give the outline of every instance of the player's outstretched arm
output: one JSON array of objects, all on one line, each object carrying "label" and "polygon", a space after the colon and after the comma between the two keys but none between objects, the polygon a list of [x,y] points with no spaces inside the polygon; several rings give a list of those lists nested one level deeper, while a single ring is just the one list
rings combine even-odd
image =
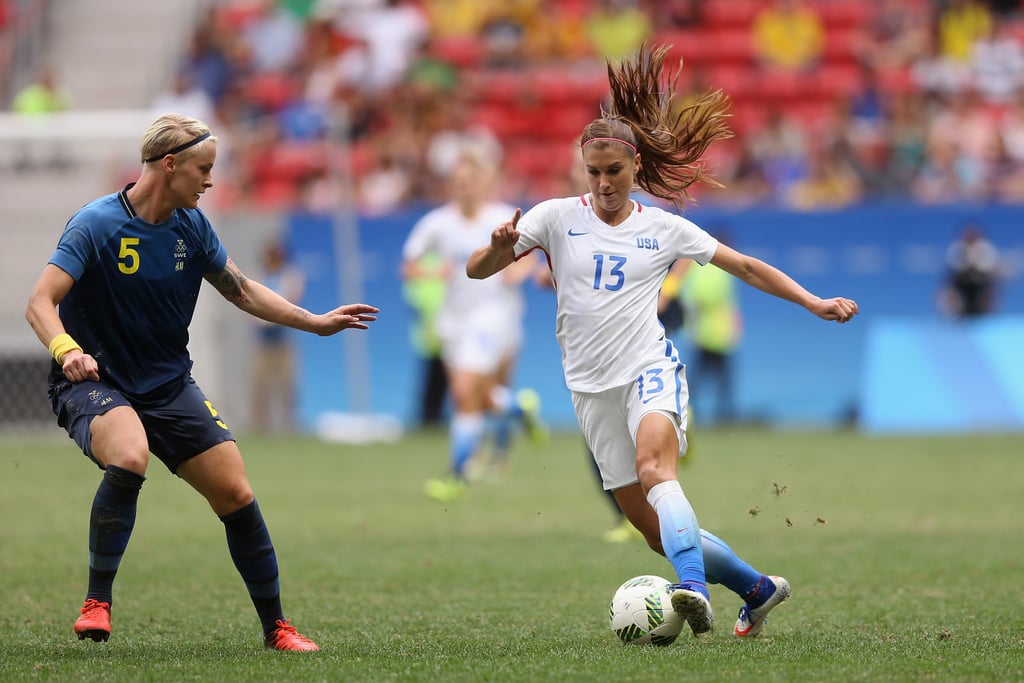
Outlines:
[{"label": "player's outstretched arm", "polygon": [[522,212],[518,207],[512,219],[499,225],[492,233],[489,244],[479,248],[472,253],[467,261],[466,270],[468,277],[475,279],[484,279],[500,271],[515,261],[514,246],[520,237],[516,227]]},{"label": "player's outstretched arm", "polygon": [[823,299],[809,292],[784,272],[760,260],[741,253],[732,248],[720,243],[711,263],[758,289],[801,306],[822,319],[846,323],[860,311],[855,301],[841,297]]},{"label": "player's outstretched arm", "polygon": [[375,321],[379,308],[364,304],[351,304],[340,306],[324,314],[314,314],[291,302],[264,285],[246,277],[233,261],[229,258],[222,272],[209,274],[205,277],[226,299],[245,312],[269,322],[324,336],[329,336],[346,329],[368,329],[368,323]]}]

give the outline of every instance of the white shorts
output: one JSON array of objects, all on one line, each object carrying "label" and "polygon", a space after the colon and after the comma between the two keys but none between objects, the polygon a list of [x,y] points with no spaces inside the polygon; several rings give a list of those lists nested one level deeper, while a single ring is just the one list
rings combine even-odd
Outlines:
[{"label": "white shorts", "polygon": [[604,490],[613,490],[639,482],[636,467],[636,434],[642,418],[650,412],[661,412],[675,426],[679,440],[679,457],[683,457],[687,449],[686,437],[688,392],[684,366],[667,359],[645,370],[643,375],[631,384],[596,393],[572,392],[573,403],[581,430],[601,473]]},{"label": "white shorts", "polygon": [[442,358],[446,366],[451,369],[487,374],[495,373],[504,359],[514,357],[520,350],[522,342],[522,332],[520,320],[516,317],[490,312],[486,314],[468,316],[461,320],[439,320],[438,331],[442,349]]}]

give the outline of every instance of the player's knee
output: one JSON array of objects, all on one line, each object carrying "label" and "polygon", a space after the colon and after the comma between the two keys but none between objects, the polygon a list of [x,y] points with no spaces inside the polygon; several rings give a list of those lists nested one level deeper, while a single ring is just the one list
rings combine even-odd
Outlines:
[{"label": "player's knee", "polygon": [[220,487],[210,493],[209,502],[211,506],[218,515],[228,514],[249,505],[254,499],[254,494],[248,481],[243,480]]},{"label": "player's knee", "polygon": [[658,458],[653,456],[646,457],[642,454],[638,452],[637,465],[637,474],[643,490],[648,491],[660,482],[675,478],[675,471],[667,468],[660,462]]},{"label": "player's knee", "polygon": [[140,439],[133,435],[127,435],[120,443],[116,444],[111,452],[100,459],[108,465],[113,465],[138,474],[146,474],[150,457],[148,443],[144,437]]}]

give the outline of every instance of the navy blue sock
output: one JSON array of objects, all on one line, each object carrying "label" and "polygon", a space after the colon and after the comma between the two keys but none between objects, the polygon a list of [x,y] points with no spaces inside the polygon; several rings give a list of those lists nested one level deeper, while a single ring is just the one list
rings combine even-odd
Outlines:
[{"label": "navy blue sock", "polygon": [[276,620],[284,620],[280,597],[279,578],[276,556],[264,519],[255,500],[236,511],[220,517],[225,526],[227,542],[231,557],[246,586],[259,617],[265,634],[268,634],[276,628]]},{"label": "navy blue sock", "polygon": [[145,477],[113,465],[108,465],[95,495],[91,510],[89,533],[89,581],[87,598],[112,604],[112,586],[120,563],[132,533],[136,519],[137,501]]},{"label": "navy blue sock", "polygon": [[762,575],[755,569],[740,558],[736,554],[724,541],[705,529],[701,529],[702,547],[708,581],[715,583],[720,583],[745,600],[750,595],[756,592]]}]

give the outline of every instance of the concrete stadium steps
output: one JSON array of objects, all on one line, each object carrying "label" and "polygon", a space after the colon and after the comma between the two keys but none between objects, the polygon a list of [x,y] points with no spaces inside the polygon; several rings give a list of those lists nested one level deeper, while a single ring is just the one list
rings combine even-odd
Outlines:
[{"label": "concrete stadium steps", "polygon": [[101,109],[146,107],[165,86],[188,40],[199,10],[208,3],[201,0],[176,0],[172,2],[139,2],[135,0],[99,0],[90,2],[55,2],[52,7],[46,53],[48,61],[54,65],[61,83],[70,89],[76,109]]}]

